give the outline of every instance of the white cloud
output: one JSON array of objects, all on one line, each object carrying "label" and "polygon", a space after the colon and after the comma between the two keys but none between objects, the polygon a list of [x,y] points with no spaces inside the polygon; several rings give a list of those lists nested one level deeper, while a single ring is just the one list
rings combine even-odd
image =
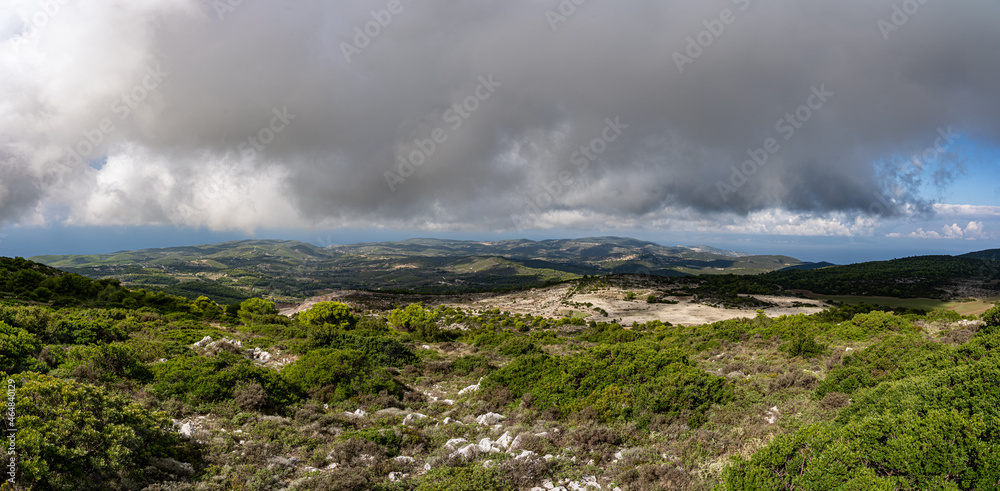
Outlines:
[{"label": "white cloud", "polygon": [[1000,206],[969,205],[951,204],[935,204],[933,208],[935,212],[940,215],[957,216],[961,216],[1000,217]]},{"label": "white cloud", "polygon": [[903,237],[929,239],[974,240],[989,238],[984,231],[984,226],[983,222],[970,221],[964,228],[956,223],[952,224],[946,224],[941,228],[941,232],[919,228],[915,231],[905,235],[898,233],[892,233],[886,234],[886,237],[895,238]]}]

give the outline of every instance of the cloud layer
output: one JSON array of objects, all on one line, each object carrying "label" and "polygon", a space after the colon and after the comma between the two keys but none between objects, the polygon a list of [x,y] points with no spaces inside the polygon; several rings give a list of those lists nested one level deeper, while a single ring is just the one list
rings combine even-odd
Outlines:
[{"label": "cloud layer", "polygon": [[[638,0],[624,3],[523,0],[454,2],[396,0],[344,1],[15,0],[0,20],[0,209],[4,223],[168,224],[226,229],[324,226],[489,230],[559,226],[599,219],[611,223],[639,223],[651,217],[666,227],[721,221],[743,230],[805,227],[836,235],[872,229],[871,216],[936,213],[919,190],[931,183],[945,187],[963,168],[959,141],[1000,142],[1000,69],[995,52],[1000,43],[1000,3],[982,0],[955,3],[875,0],[816,2],[733,0],[698,2]],[[983,232],[979,229],[961,228],[962,237]]]}]

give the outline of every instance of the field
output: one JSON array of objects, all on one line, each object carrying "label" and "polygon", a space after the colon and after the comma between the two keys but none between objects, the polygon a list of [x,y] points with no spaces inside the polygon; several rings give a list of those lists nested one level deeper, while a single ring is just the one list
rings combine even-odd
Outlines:
[{"label": "field", "polygon": [[810,295],[811,298],[823,301],[836,302],[851,305],[857,305],[864,304],[925,310],[946,309],[952,310],[962,315],[979,315],[991,308],[998,299],[994,298],[982,299],[970,299],[962,301],[949,301],[920,298],[905,298],[869,296],[823,295]]}]

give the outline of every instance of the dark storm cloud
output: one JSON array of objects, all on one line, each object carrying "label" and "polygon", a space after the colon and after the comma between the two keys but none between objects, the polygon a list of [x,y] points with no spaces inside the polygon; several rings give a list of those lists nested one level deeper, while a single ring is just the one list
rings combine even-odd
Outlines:
[{"label": "dark storm cloud", "polygon": [[[355,224],[498,229],[512,226],[510,216],[562,210],[631,218],[668,209],[744,213],[776,207],[795,212],[871,212],[893,214],[904,203],[928,207],[917,189],[929,180],[952,180],[957,168],[946,156],[916,167],[908,157],[934,145],[940,131],[949,129],[989,143],[1000,140],[1000,88],[997,84],[1000,5],[991,1],[925,2],[875,0],[800,2],[789,0],[583,2],[558,1],[310,1],[176,2],[68,3],[50,24],[22,42],[29,26],[12,24],[1,63],[18,74],[2,84],[4,146],[3,217],[11,221],[43,199],[69,201],[72,219],[84,223],[155,221],[226,228],[303,224]],[[109,155],[104,167],[68,161],[65,148],[76,145],[104,119],[114,121],[92,156]],[[134,91],[150,68],[169,74],[122,118],[113,103]],[[273,130],[275,110],[293,116]],[[271,199],[285,199],[290,208],[269,206]],[[616,133],[605,130],[616,118],[621,124]]]}]

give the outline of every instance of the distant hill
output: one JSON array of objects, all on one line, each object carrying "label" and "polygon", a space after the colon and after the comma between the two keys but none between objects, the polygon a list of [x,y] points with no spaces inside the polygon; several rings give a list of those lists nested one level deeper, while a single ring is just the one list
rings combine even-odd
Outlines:
[{"label": "distant hill", "polygon": [[1000,249],[990,249],[992,250],[987,250],[969,253],[958,257],[986,260],[1000,261]]},{"label": "distant hill", "polygon": [[825,262],[810,263],[806,263],[781,269],[780,271],[805,270],[812,270],[835,266],[835,264],[823,261]]},{"label": "distant hill", "polygon": [[702,246],[663,246],[655,243],[620,237],[591,238],[535,241],[521,239],[492,242],[427,239],[331,246],[324,248],[296,241],[248,240],[196,246],[119,252],[110,254],[65,256],[36,256],[33,260],[93,278],[117,278],[129,285],[155,287],[170,293],[192,298],[203,294],[227,304],[262,292],[296,299],[335,289],[364,289],[405,290],[432,293],[519,288],[563,281],[583,276],[630,273],[669,276],[712,274],[757,274],[806,264],[792,257],[748,254]]}]

